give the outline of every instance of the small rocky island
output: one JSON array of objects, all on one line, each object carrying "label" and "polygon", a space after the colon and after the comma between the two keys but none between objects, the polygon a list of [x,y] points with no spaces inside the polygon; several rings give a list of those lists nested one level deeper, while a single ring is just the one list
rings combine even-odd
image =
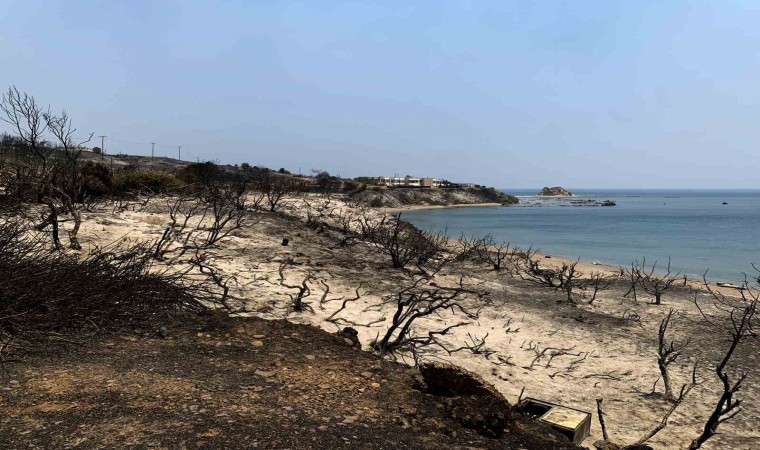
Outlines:
[{"label": "small rocky island", "polygon": [[555,197],[568,197],[573,196],[573,193],[561,187],[544,187],[538,194],[538,196]]}]

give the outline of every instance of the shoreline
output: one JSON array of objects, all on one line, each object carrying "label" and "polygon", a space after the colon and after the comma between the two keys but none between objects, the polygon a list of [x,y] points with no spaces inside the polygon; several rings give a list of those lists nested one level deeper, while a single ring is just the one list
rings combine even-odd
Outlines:
[{"label": "shoreline", "polygon": [[474,207],[492,207],[499,206],[497,207],[505,206],[501,203],[468,203],[444,205],[408,205],[396,208],[375,208],[385,214],[411,211],[441,209],[450,209]]},{"label": "shoreline", "polygon": [[[572,263],[578,261],[577,269],[583,274],[592,275],[595,271],[604,275],[611,275],[618,279],[623,279],[628,278],[627,275],[619,276],[620,268],[626,269],[631,267],[621,266],[615,266],[602,263],[595,265],[593,261],[589,261],[582,259],[574,259],[541,252],[537,252],[536,255],[543,260],[547,262],[547,265],[556,268],[560,267],[565,263]],[[707,287],[714,292],[727,297],[741,298],[741,285],[736,285],[736,288],[718,285],[718,283],[724,283],[725,281],[707,278]],[[675,287],[687,287],[708,294],[705,284],[705,280],[698,278],[688,278],[685,285],[683,281],[683,274],[679,274],[672,286]],[[662,275],[666,274],[656,269],[655,274]],[[553,264],[548,261],[557,261]]]},{"label": "shoreline", "polygon": [[[614,265],[602,263],[596,264],[592,261],[576,258],[572,258],[539,251],[535,255],[551,268],[560,268],[564,263],[571,264],[578,261],[577,269],[582,273],[589,275],[596,273],[601,273],[605,276],[612,276],[616,278],[625,278],[619,276],[620,268],[626,269],[627,266]],[[480,203],[474,204],[430,205],[410,205],[399,208],[376,208],[382,214],[392,214],[410,211],[441,209],[451,209],[473,207],[484,207],[505,206],[500,203]],[[707,283],[709,289],[718,294],[729,297],[741,298],[742,289],[738,289],[743,285],[733,283],[736,287],[719,286],[718,283],[723,283],[728,281],[708,278]],[[686,287],[708,293],[704,280],[700,278],[696,279],[687,277],[686,285],[683,281],[683,274],[680,274],[673,286],[678,287]],[[448,241],[450,245],[455,245],[459,238],[449,237]],[[661,271],[656,271],[659,275],[665,275]]]}]

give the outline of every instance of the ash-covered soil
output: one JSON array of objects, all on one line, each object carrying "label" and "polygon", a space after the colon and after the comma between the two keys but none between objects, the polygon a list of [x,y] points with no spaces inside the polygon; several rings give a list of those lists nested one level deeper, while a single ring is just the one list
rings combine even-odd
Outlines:
[{"label": "ash-covered soil", "polygon": [[498,448],[521,449],[575,448],[566,439],[516,414],[501,439],[486,438],[452,420],[448,406],[449,399],[425,393],[418,370],[378,358],[357,348],[352,341],[310,326],[251,318],[230,318],[220,315],[198,316],[185,314],[132,329],[76,339],[80,342],[40,346],[0,372],[0,449],[36,448],[360,448],[383,449],[412,448]]}]

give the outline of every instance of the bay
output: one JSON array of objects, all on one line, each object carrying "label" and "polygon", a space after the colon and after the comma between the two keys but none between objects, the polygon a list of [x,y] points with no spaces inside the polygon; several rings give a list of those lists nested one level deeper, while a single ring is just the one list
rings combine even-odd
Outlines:
[{"label": "bay", "polygon": [[[418,210],[403,213],[403,218],[421,228],[447,229],[450,236],[455,237],[461,233],[478,236],[493,235],[496,240],[509,242],[520,247],[540,248],[543,253],[613,265],[629,266],[631,262],[646,257],[648,263],[657,262],[658,270],[664,270],[670,256],[672,270],[696,279],[709,269],[708,279],[716,281],[742,282],[745,272],[752,280],[758,276],[751,263],[760,263],[760,190],[610,190],[570,189],[577,195],[569,198],[541,198],[534,195],[539,189],[520,190],[508,189],[503,191],[519,196],[520,206],[457,208]],[[617,206],[607,207],[576,206],[579,200],[614,201]]]}]

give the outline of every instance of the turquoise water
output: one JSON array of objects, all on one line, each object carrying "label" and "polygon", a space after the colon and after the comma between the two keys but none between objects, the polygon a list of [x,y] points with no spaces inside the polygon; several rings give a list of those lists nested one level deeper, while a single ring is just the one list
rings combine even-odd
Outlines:
[{"label": "turquoise water", "polygon": [[[545,253],[614,265],[630,265],[631,261],[646,257],[648,262],[658,260],[658,267],[666,265],[670,256],[673,269],[692,277],[700,277],[709,268],[708,279],[742,282],[744,273],[755,279],[751,263],[760,263],[760,190],[742,191],[577,190],[575,198],[543,200],[535,197],[520,197],[523,206],[422,210],[404,213],[403,218],[422,228],[448,228],[448,235],[457,236],[461,233],[480,236],[490,233],[499,241],[506,241],[521,247],[533,246]],[[570,200],[614,200],[618,205],[613,207],[573,207]],[[505,191],[520,196],[536,194],[537,189],[528,191],[510,190]]]}]

